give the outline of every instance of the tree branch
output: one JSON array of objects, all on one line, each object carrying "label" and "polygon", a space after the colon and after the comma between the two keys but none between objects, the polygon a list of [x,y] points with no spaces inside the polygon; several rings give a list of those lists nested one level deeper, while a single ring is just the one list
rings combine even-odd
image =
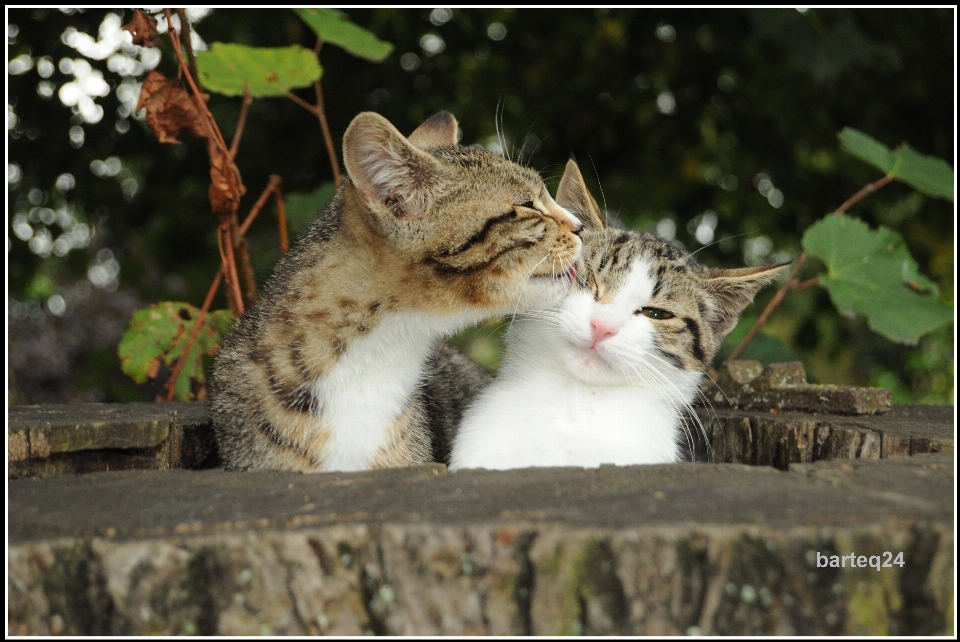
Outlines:
[{"label": "tree branch", "polygon": [[281,252],[285,254],[289,249],[289,240],[283,195],[279,182],[274,192],[276,212],[278,221],[278,228],[279,240]]},{"label": "tree branch", "polygon": [[[770,301],[748,332],[727,358],[727,362],[735,360],[743,351],[772,313],[779,305],[790,290],[804,289],[819,283],[818,276],[802,281],[795,280],[797,275],[809,256],[804,250],[798,258],[786,282]],[[843,213],[866,196],[876,191],[893,180],[893,175],[887,175],[865,186],[849,198],[836,209],[834,214],[839,215]]]},{"label": "tree branch", "polygon": [[314,83],[316,98],[316,113],[318,117],[326,145],[332,168],[335,186],[339,188],[342,179],[340,174],[338,157],[335,150],[325,114],[322,88],[318,79]]},{"label": "tree branch", "polygon": [[228,298],[231,302],[234,314],[238,317],[244,313],[245,308],[240,289],[236,263],[233,254],[234,245],[228,220],[221,220],[218,230],[218,245],[224,268],[229,294]]},{"label": "tree branch", "polygon": [[[184,37],[183,44],[187,52],[189,63],[189,69],[194,78],[198,78],[198,75],[195,56],[192,48],[190,27],[185,8],[176,8],[176,12],[180,19],[181,27]],[[168,24],[169,26],[169,17]]]},{"label": "tree branch", "polygon": [[893,180],[893,176],[887,175],[878,180],[865,186],[848,199],[835,210],[834,214],[840,214],[845,212],[853,205],[866,196],[874,192]]},{"label": "tree branch", "polygon": [[253,270],[246,239],[238,233],[238,221],[235,211],[230,218],[229,225],[231,236],[234,241],[234,258],[247,305],[252,305],[256,302],[258,294],[255,275]]},{"label": "tree branch", "polygon": [[251,209],[247,217],[243,222],[238,229],[239,236],[244,236],[254,220],[272,193],[278,189],[282,180],[280,176],[275,174],[270,177],[267,185],[262,193]]},{"label": "tree branch", "polygon": [[[232,309],[237,316],[241,315],[245,308],[240,289],[238,269],[242,271],[248,299],[251,304],[256,300],[256,284],[245,240],[237,234],[237,219],[235,210],[229,213],[220,213],[220,220],[218,228],[218,243],[220,247],[220,254],[225,266],[225,277],[229,286],[228,291],[233,294],[235,299],[228,297],[232,304]],[[173,25],[170,9],[165,9],[168,25],[168,33],[179,64],[193,92],[193,99],[199,111],[206,119],[212,143],[225,157],[236,177],[242,193],[238,169],[233,161],[233,152],[227,147],[224,137],[210,111],[197,84],[197,80],[187,67],[182,55],[180,37]],[[241,259],[238,267],[237,254]],[[213,167],[213,158],[211,153],[211,167]]]},{"label": "tree branch", "polygon": [[818,277],[814,277],[803,281],[794,281],[792,285],[792,290],[799,290],[806,289],[816,285],[820,282]]},{"label": "tree branch", "polygon": [[232,163],[235,159],[243,132],[249,108],[253,101],[253,99],[249,92],[249,84],[245,82],[244,89],[244,97],[237,125],[231,145],[229,153],[229,158]]},{"label": "tree branch", "polygon": [[224,269],[222,265],[210,287],[207,294],[183,351],[176,364],[172,374],[166,385],[167,391],[166,401],[173,401],[177,381],[184,365],[187,357],[198,335],[203,322],[212,303],[213,298],[221,282]]},{"label": "tree branch", "polygon": [[294,94],[292,91],[288,91],[285,95],[294,102],[309,111],[316,116],[318,116],[317,110],[315,107]]},{"label": "tree branch", "polygon": [[168,34],[181,69],[185,74],[193,93],[193,97],[198,109],[206,118],[215,143],[226,156],[229,152],[225,140],[205,101],[198,87],[196,80],[190,71],[182,56],[180,39],[176,30],[172,25],[172,15],[169,9],[165,9],[168,25]]}]

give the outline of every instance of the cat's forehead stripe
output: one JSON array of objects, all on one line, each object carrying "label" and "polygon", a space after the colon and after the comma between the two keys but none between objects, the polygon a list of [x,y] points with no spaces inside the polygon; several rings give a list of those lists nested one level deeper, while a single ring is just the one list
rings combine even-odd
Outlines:
[{"label": "cat's forehead stripe", "polygon": [[640,306],[652,305],[656,307],[666,305],[673,313],[692,305],[692,316],[702,318],[709,314],[710,309],[702,301],[703,292],[702,287],[703,268],[691,257],[670,243],[650,233],[609,229],[599,233],[589,233],[584,238],[588,254],[593,256],[586,260],[584,267],[587,271],[585,283],[598,301],[610,301],[617,297],[628,285],[636,259],[644,259],[647,263],[645,278],[649,279],[650,289],[645,292],[642,300],[638,298],[633,304]]}]

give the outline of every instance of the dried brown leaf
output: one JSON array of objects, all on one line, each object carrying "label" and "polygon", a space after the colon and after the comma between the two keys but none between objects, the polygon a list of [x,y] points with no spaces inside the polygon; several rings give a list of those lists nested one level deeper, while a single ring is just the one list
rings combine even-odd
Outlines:
[{"label": "dried brown leaf", "polygon": [[133,44],[148,47],[156,47],[160,45],[161,39],[157,31],[157,27],[158,21],[137,8],[134,13],[133,17],[129,23],[122,28],[128,31],[133,35]]},{"label": "dried brown leaf", "polygon": [[169,79],[157,72],[152,70],[144,81],[136,109],[137,113],[142,108],[146,108],[146,122],[155,133],[161,143],[179,144],[178,136],[181,129],[187,129],[195,135],[202,138],[211,138],[209,127],[198,110],[195,103],[179,80]]},{"label": "dried brown leaf", "polygon": [[230,214],[236,211],[239,205],[240,197],[245,193],[245,189],[240,178],[238,170],[234,164],[211,139],[208,143],[208,150],[210,158],[210,168],[211,184],[209,190],[209,194],[212,210],[218,214]]}]

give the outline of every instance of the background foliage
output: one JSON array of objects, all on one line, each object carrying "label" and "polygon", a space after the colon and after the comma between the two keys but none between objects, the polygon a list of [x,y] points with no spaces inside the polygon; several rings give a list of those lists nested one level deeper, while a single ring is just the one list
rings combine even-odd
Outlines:
[{"label": "background foliage", "polygon": [[[798,256],[803,231],[881,173],[841,150],[836,133],[850,125],[892,148],[902,143],[954,164],[953,13],[950,9],[884,10],[381,10],[348,10],[349,18],[395,47],[378,65],[329,46],[320,52],[327,114],[336,143],[357,111],[376,110],[407,133],[441,107],[459,118],[465,143],[498,148],[498,123],[509,154],[541,170],[552,188],[572,151],[600,200],[621,223],[671,236],[706,264],[730,266],[785,260]],[[121,373],[117,346],[134,310],[163,299],[200,303],[217,269],[216,221],[207,201],[208,161],[204,142],[184,134],[181,146],[162,145],[131,112],[149,66],[175,77],[175,63],[167,47],[159,60],[130,47],[126,57],[95,60],[95,48],[131,17],[131,11],[11,9],[8,27],[8,207],[9,369],[14,400],[33,402],[152,398],[155,391],[139,388]],[[824,288],[809,288],[789,295],[745,354],[768,361],[801,358],[815,381],[890,387],[897,401],[953,402],[954,326],[940,329],[913,346],[897,345],[869,331],[865,320],[837,314]],[[329,192],[332,173],[315,116],[287,99],[269,98],[253,102],[237,161],[248,189],[240,210],[247,211],[272,172],[282,175],[293,233],[308,223],[312,204]],[[895,182],[856,205],[850,214],[901,233],[922,274],[938,285],[943,302],[954,302],[954,204],[925,196]],[[203,41],[312,48],[316,36],[291,10],[215,10],[193,26]],[[247,234],[259,282],[263,283],[278,256],[276,228],[265,214]],[[496,364],[498,322],[457,339],[474,357]],[[227,135],[236,124],[241,100],[214,94],[210,108]],[[744,334],[750,310],[725,349]],[[766,291],[751,310],[756,314],[773,292]],[[800,277],[823,269],[811,264]]]}]

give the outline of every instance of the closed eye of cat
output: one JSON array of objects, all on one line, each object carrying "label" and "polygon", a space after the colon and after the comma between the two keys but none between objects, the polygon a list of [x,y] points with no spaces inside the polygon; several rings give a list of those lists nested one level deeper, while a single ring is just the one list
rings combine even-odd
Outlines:
[{"label": "closed eye of cat", "polygon": [[529,200],[524,202],[517,205],[518,207],[530,209],[536,209],[532,200]]},{"label": "closed eye of cat", "polygon": [[645,316],[651,319],[658,320],[664,320],[673,318],[675,315],[668,311],[662,309],[650,307],[642,307],[634,312],[635,315],[643,314]]}]

